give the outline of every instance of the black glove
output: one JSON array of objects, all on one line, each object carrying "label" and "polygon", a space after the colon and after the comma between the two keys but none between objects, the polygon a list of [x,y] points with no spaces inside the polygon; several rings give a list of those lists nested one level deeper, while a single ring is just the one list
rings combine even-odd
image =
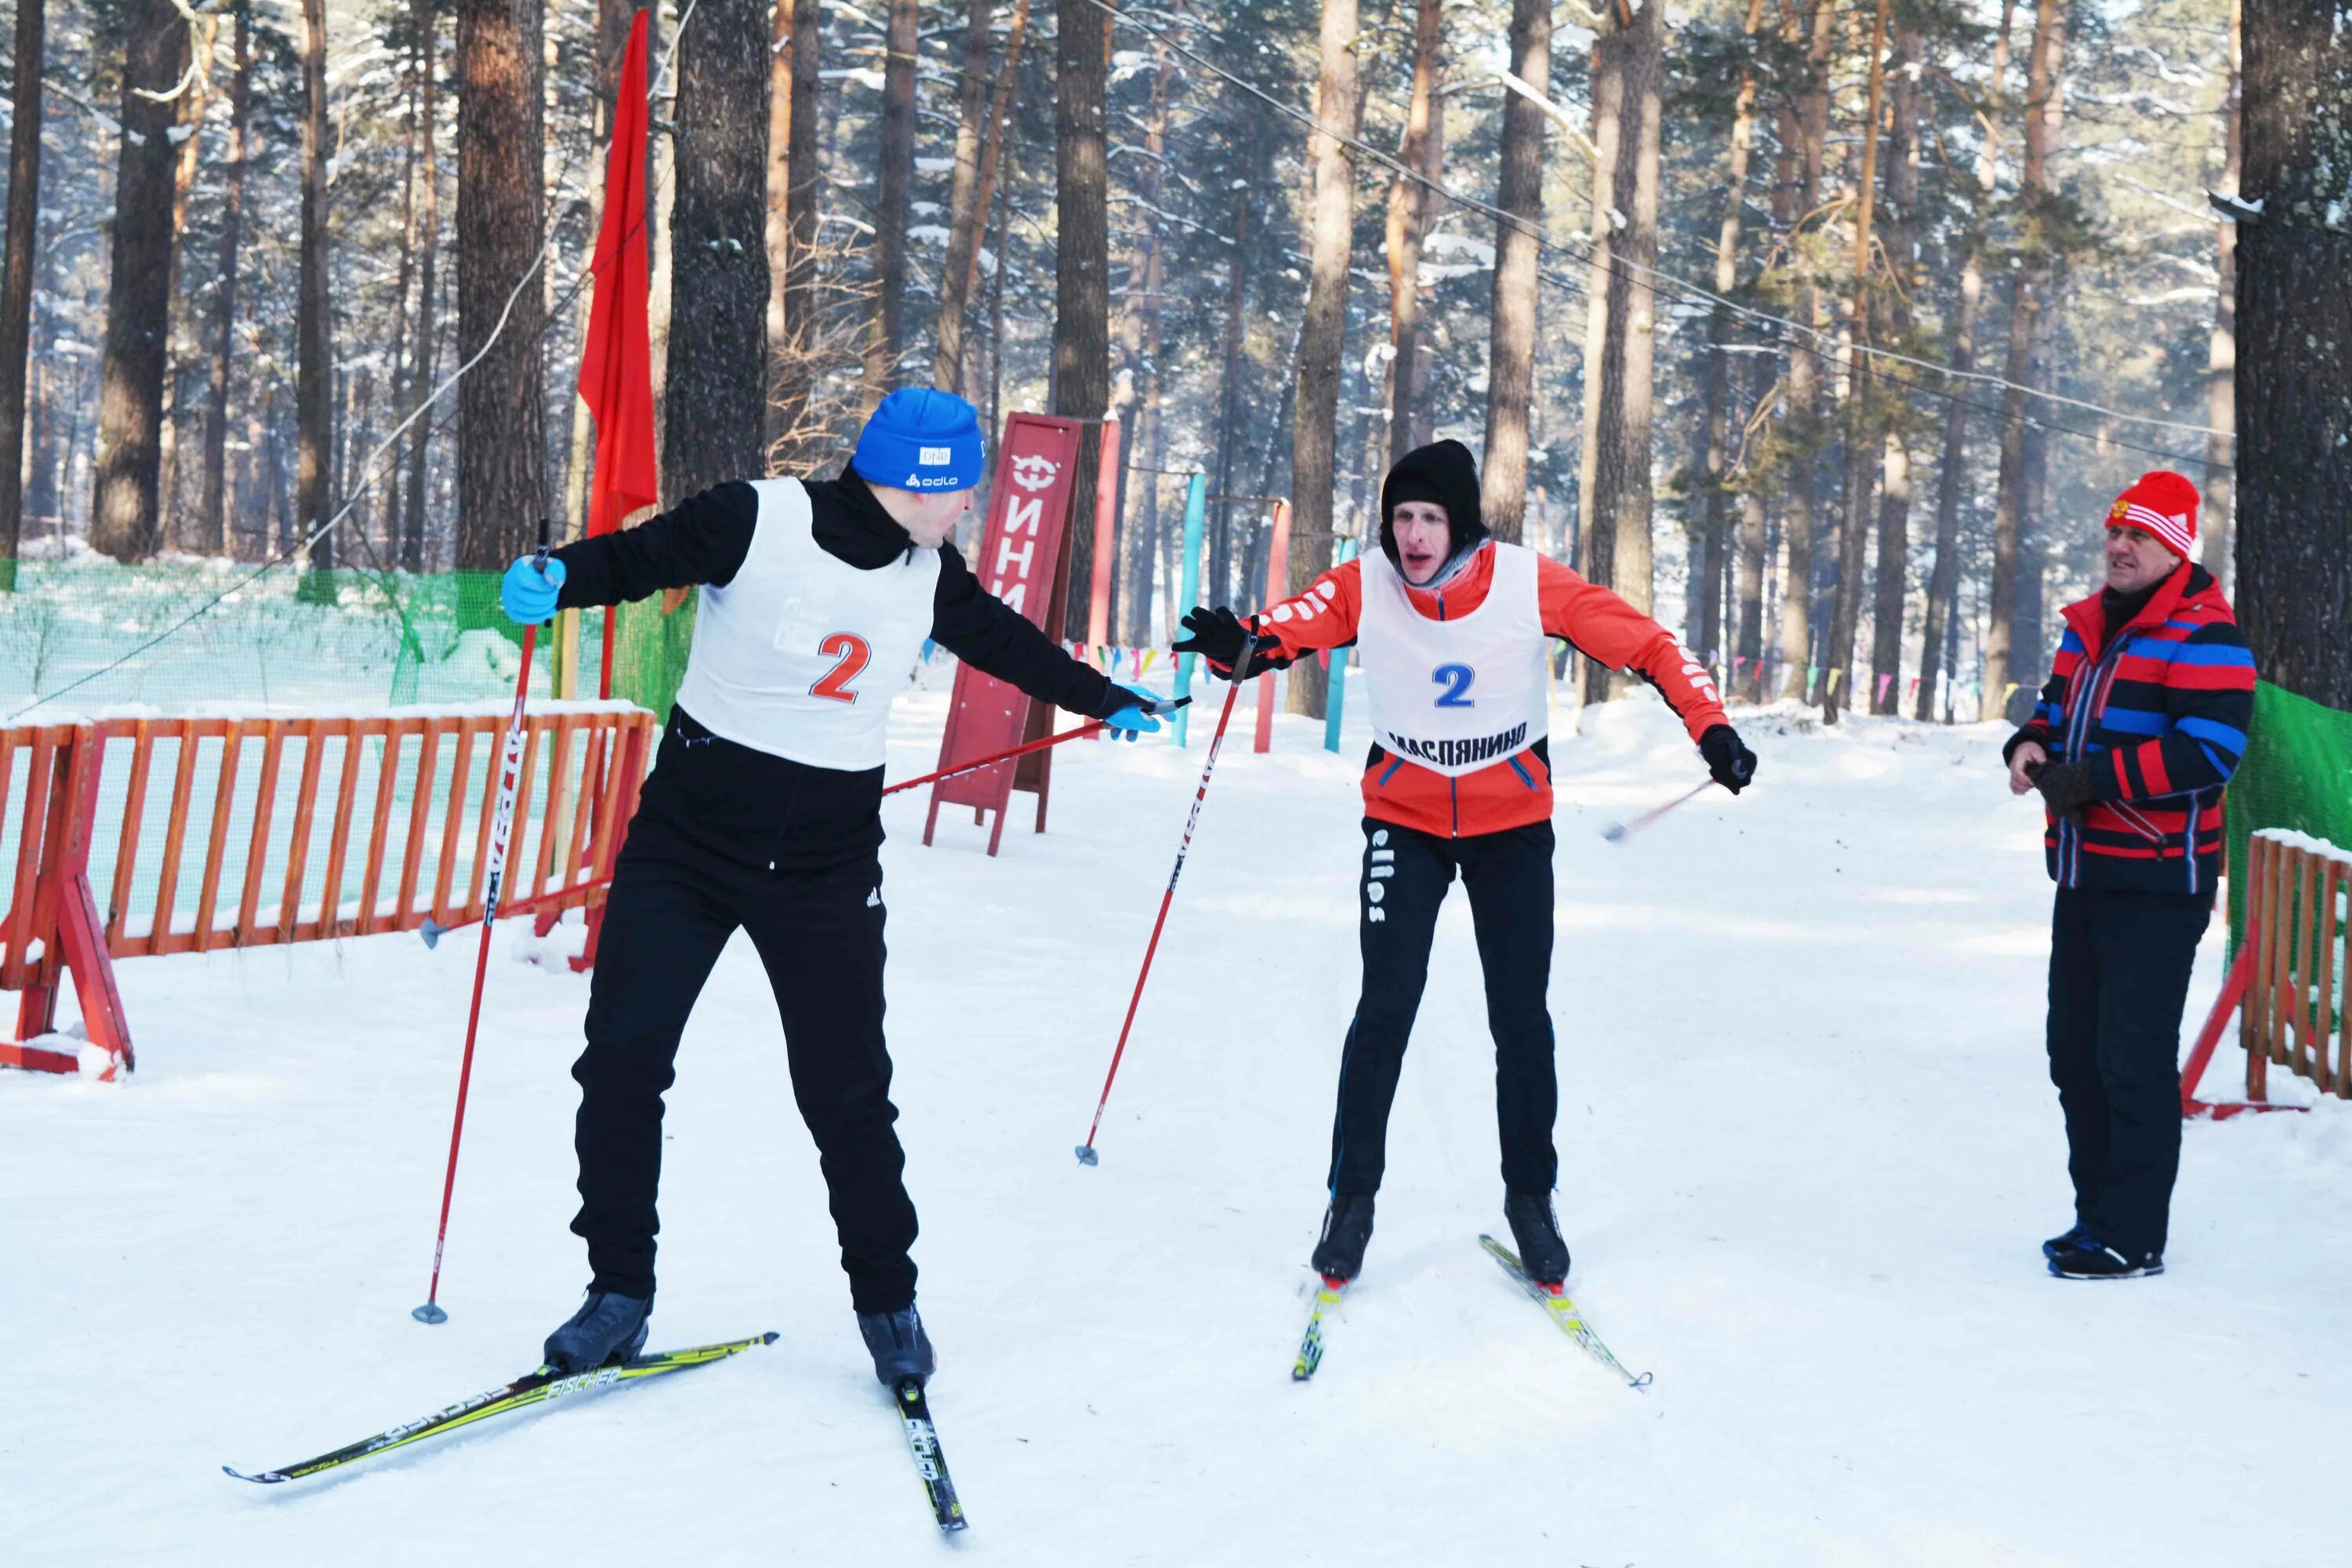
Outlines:
[{"label": "black glove", "polygon": [[1267,648],[1250,652],[1245,668],[1234,668],[1253,643],[1253,635],[1231,608],[1197,606],[1187,612],[1181,624],[1188,636],[1172,643],[1172,651],[1179,655],[1190,653],[1202,656],[1219,674],[1234,680],[1246,679],[1271,669],[1286,668],[1290,661]]},{"label": "black glove", "polygon": [[1717,724],[1707,729],[1700,738],[1699,748],[1714,781],[1736,795],[1753,779],[1758,762],[1756,755],[1741,742],[1735,730],[1727,724]]},{"label": "black glove", "polygon": [[2080,762],[2046,763],[2029,771],[2033,783],[2053,813],[2062,816],[2090,802],[2095,797],[2091,771],[2087,763]]}]

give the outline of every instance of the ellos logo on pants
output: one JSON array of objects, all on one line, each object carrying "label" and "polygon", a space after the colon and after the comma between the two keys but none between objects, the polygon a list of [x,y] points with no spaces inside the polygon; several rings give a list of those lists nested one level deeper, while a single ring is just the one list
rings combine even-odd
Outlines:
[{"label": "ellos logo on pants", "polygon": [[1394,876],[1395,850],[1388,846],[1390,835],[1386,828],[1375,830],[1371,836],[1364,889],[1366,923],[1385,923],[1386,912],[1381,907],[1386,892],[1384,882]]}]

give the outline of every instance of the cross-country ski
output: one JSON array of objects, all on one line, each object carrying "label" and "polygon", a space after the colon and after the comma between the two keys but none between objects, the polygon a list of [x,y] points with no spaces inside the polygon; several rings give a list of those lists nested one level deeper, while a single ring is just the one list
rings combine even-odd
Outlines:
[{"label": "cross-country ski", "polygon": [[1293,1381],[1306,1382],[1313,1377],[1319,1367],[1324,1354],[1326,1317],[1337,1310],[1345,1296],[1349,1281],[1319,1275],[1307,1322],[1291,1369]]},{"label": "cross-country ski", "polygon": [[462,1429],[500,1415],[583,1393],[621,1386],[709,1363],[775,1341],[778,1335],[771,1331],[753,1338],[656,1353],[581,1372],[562,1374],[544,1367],[518,1380],[423,1417],[297,1464],[250,1473],[224,1465],[223,1471],[236,1479],[267,1485],[299,1479]]},{"label": "cross-country ski", "polygon": [[1530,1298],[1542,1306],[1552,1321],[1579,1347],[1633,1389],[1645,1389],[1654,1380],[1654,1374],[1647,1371],[1635,1374],[1628,1372],[1590,1325],[1560,1283],[1545,1284],[1529,1277],[1517,1255],[1488,1235],[1478,1237],[1482,1247]]}]

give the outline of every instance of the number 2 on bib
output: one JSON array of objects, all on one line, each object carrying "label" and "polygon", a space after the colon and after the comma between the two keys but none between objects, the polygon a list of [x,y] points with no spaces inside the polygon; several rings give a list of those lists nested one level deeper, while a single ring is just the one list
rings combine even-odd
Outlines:
[{"label": "number 2 on bib", "polygon": [[849,686],[866,668],[871,658],[870,647],[864,638],[849,633],[836,633],[826,637],[819,646],[821,655],[835,657],[838,662],[810,688],[812,696],[854,704],[859,697]]},{"label": "number 2 on bib", "polygon": [[1476,674],[1473,667],[1456,662],[1437,667],[1433,672],[1432,679],[1434,683],[1447,689],[1433,700],[1433,706],[1441,708],[1465,708],[1476,706],[1474,700],[1467,694]]}]

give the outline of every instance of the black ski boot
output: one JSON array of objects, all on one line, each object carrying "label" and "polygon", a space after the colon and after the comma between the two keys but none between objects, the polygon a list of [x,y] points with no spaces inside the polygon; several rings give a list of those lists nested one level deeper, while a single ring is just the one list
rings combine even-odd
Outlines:
[{"label": "black ski boot", "polygon": [[551,1370],[568,1374],[629,1361],[640,1353],[648,1337],[652,1297],[641,1299],[592,1289],[579,1310],[544,1342],[543,1363]]},{"label": "black ski boot", "polygon": [[1361,1269],[1363,1255],[1374,1225],[1374,1197],[1370,1194],[1335,1194],[1330,1201],[1318,1246],[1312,1255],[1311,1265],[1325,1279],[1351,1280]]},{"label": "black ski boot", "polygon": [[2054,1258],[2061,1253],[2073,1248],[2086,1240],[2088,1233],[2079,1218],[2063,1233],[2042,1241],[2042,1248],[2044,1258]]},{"label": "black ski boot", "polygon": [[2051,1257],[2047,1266],[2052,1275],[2064,1279],[2092,1280],[2124,1279],[2160,1275],[2165,1271],[2160,1253],[2137,1253],[2105,1243],[2084,1232],[2070,1246]]},{"label": "black ski boot", "polygon": [[1565,1280],[1570,1267],[1570,1253],[1559,1233],[1548,1194],[1507,1194],[1504,1213],[1516,1242],[1526,1277],[1544,1286],[1559,1285]]},{"label": "black ski boot", "polygon": [[861,1335],[872,1357],[877,1381],[893,1389],[909,1377],[920,1384],[936,1372],[937,1356],[914,1305],[893,1312],[859,1313],[856,1320]]}]

